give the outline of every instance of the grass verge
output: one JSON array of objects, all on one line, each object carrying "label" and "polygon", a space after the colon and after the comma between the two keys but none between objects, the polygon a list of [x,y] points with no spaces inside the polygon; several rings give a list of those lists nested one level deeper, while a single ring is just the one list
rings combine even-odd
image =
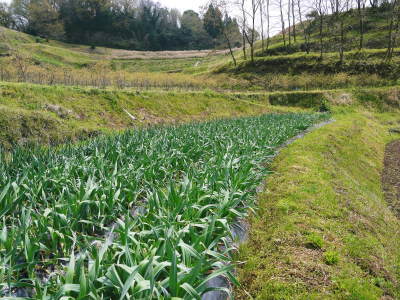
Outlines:
[{"label": "grass verge", "polygon": [[260,212],[251,218],[251,229],[249,241],[240,251],[239,261],[246,261],[238,270],[241,286],[237,291],[238,299],[249,299],[249,295],[256,299],[383,299],[397,299],[400,295],[399,283],[400,275],[400,223],[385,202],[380,182],[383,163],[385,144],[395,137],[388,132],[389,123],[399,118],[394,114],[376,114],[364,112],[353,112],[336,116],[337,121],[304,137],[282,151],[271,166],[275,174],[269,177],[265,190],[259,197]]}]

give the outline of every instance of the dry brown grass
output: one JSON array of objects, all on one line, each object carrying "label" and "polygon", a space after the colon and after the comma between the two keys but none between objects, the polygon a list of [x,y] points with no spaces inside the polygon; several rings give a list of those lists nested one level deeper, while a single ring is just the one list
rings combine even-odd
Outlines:
[{"label": "dry brown grass", "polygon": [[62,68],[48,65],[35,65],[29,62],[29,58],[18,54],[0,62],[0,81],[15,82],[23,82],[50,85],[87,86],[103,88],[107,87],[126,88],[151,89],[155,88],[168,90],[173,89],[195,90],[209,88],[218,88],[226,85],[227,79],[225,75],[210,77],[206,75],[202,76],[195,76],[187,74],[177,73],[168,74],[166,73],[132,72],[122,71],[112,71],[106,62],[101,62],[94,64],[87,68],[77,69],[66,67]]},{"label": "dry brown grass", "polygon": [[137,51],[117,49],[110,49],[110,54],[107,59],[171,59],[194,58],[201,58],[208,57],[212,55],[224,55],[230,52],[227,50],[197,50],[175,51]]}]

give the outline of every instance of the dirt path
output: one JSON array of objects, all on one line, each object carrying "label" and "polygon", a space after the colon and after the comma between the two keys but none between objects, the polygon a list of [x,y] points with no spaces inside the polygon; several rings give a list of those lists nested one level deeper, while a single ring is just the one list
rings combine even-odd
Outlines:
[{"label": "dirt path", "polygon": [[382,177],[382,184],[385,198],[389,205],[396,215],[400,218],[400,140],[396,140],[386,146],[384,164],[384,169]]}]

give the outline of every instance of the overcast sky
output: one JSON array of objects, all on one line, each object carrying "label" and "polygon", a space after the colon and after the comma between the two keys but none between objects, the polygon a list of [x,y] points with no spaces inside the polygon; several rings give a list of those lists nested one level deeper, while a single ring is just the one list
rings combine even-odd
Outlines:
[{"label": "overcast sky", "polygon": [[199,8],[204,5],[208,1],[206,0],[159,0],[156,2],[160,2],[163,6],[165,6],[169,8],[177,8],[182,12],[186,10],[193,9],[191,10],[199,11]]},{"label": "overcast sky", "polygon": [[[207,2],[207,0],[159,0],[154,2],[159,2],[164,6],[168,7],[169,8],[177,8],[182,12],[186,10],[191,9],[199,12],[199,8]],[[5,2],[10,4],[11,0],[0,0],[0,2]]]}]

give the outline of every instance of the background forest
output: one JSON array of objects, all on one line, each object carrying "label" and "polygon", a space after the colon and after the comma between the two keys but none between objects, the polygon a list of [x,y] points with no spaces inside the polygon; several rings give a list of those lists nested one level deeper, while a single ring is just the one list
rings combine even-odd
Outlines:
[{"label": "background forest", "polygon": [[0,3],[0,25],[44,38],[53,39],[82,44],[139,50],[198,50],[218,47],[227,48],[226,41],[223,34],[223,30],[228,30],[232,46],[237,47],[241,45],[241,34],[237,20],[227,14],[223,15],[218,8],[210,4],[202,16],[192,10],[185,11],[182,15],[177,9],[168,9],[150,0],[133,1],[125,0],[15,0],[9,5]]}]

